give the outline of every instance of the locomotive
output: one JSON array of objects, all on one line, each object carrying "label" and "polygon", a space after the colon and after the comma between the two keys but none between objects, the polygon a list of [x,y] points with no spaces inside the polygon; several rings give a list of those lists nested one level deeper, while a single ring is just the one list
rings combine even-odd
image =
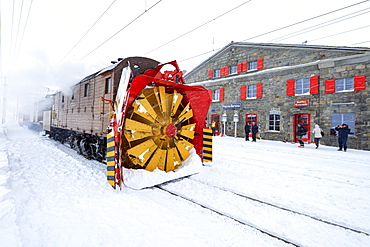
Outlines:
[{"label": "locomotive", "polygon": [[176,61],[162,64],[155,60],[143,57],[131,57],[119,60],[108,67],[86,77],[72,87],[69,93],[59,92],[55,94],[51,111],[44,111],[44,128],[51,138],[66,143],[88,158],[106,162],[108,182],[114,189],[123,185],[136,189],[145,188],[198,172],[204,161],[210,160],[211,146],[211,136],[205,125],[207,115],[211,100],[208,92],[203,86],[190,86],[185,84],[182,73]]}]

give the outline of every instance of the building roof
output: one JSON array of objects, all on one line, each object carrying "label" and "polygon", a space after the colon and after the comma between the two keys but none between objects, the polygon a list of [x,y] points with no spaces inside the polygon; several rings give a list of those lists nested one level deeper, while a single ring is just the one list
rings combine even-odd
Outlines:
[{"label": "building roof", "polygon": [[237,47],[261,47],[282,48],[287,48],[308,49],[314,49],[333,50],[342,51],[363,52],[370,52],[370,48],[368,47],[356,47],[334,46],[327,46],[315,45],[295,44],[291,44],[269,43],[261,43],[239,42],[233,42],[233,41],[229,43],[229,44],[222,48],[207,59],[201,63],[188,73],[185,76],[189,75],[196,71],[200,68],[210,60],[217,56],[217,55],[234,46]]}]

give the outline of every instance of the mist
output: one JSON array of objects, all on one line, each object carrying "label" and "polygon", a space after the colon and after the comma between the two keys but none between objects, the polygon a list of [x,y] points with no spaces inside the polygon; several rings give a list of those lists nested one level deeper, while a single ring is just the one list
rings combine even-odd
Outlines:
[{"label": "mist", "polygon": [[70,87],[76,84],[88,75],[93,73],[103,68],[101,64],[94,66],[95,65],[86,66],[86,64],[70,62],[65,62],[60,64],[49,57],[47,53],[43,51],[35,51],[30,54],[28,58],[17,64],[18,67],[8,74],[2,82],[0,86],[0,100],[1,98],[0,109],[1,113],[6,108],[7,119],[13,119],[20,113],[25,113],[32,112],[35,108],[35,104],[38,103],[42,107],[46,94],[60,90],[67,93],[70,91]]}]

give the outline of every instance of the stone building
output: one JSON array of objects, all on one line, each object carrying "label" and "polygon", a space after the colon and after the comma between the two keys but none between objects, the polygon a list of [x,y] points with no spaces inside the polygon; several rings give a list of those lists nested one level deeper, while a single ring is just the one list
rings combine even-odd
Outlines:
[{"label": "stone building", "polygon": [[185,81],[192,85],[202,85],[208,89],[212,102],[207,120],[210,127],[212,122],[216,122],[219,134],[225,134],[229,136],[245,137],[244,128],[245,123],[255,121],[259,127],[259,138],[270,140],[296,142],[296,127],[298,123],[303,124],[309,131],[303,139],[307,144],[313,141],[312,130],[316,123],[324,130],[325,136],[320,140],[323,145],[337,146],[335,126],[346,122],[352,130],[348,140],[349,148],[370,150],[370,102],[368,82],[370,74],[370,48],[336,47],[326,46],[232,42],[226,46],[185,75]]}]

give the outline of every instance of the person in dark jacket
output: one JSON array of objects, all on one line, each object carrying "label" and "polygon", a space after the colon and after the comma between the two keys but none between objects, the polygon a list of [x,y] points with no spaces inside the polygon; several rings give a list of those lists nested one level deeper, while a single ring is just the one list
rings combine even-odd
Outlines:
[{"label": "person in dark jacket", "polygon": [[336,131],[338,131],[338,141],[339,147],[338,151],[342,151],[342,149],[345,153],[347,149],[347,142],[348,136],[350,132],[350,129],[347,124],[342,124],[341,126],[337,125],[335,128]]},{"label": "person in dark jacket", "polygon": [[296,135],[298,140],[300,144],[301,145],[297,147],[302,148],[304,148],[304,141],[303,143],[302,138],[305,134],[306,136],[307,130],[304,126],[303,126],[300,124],[298,124],[297,127]]},{"label": "person in dark jacket", "polygon": [[256,122],[252,122],[252,128],[251,126],[252,132],[252,142],[256,142],[256,136],[258,132],[258,124],[257,126]]},{"label": "person in dark jacket", "polygon": [[249,140],[250,126],[248,122],[246,122],[245,127],[245,136],[246,134],[245,139],[246,141],[250,141]]}]

